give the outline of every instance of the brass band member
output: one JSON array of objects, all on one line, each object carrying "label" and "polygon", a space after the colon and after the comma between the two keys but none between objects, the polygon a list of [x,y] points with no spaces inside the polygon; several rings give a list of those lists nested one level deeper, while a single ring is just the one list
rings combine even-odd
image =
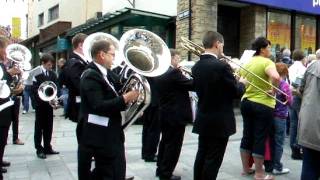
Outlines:
[{"label": "brass band member", "polygon": [[[78,174],[79,180],[101,179],[124,180],[125,176],[126,166],[124,150],[124,133],[121,124],[121,116],[120,111],[125,110],[127,103],[134,101],[138,98],[138,91],[130,91],[123,95],[118,95],[115,87],[114,86],[115,82],[114,73],[110,70],[115,54],[115,46],[104,40],[94,42],[91,48],[91,54],[93,58],[93,62],[90,63],[87,70],[85,70],[81,78],[80,86],[81,102],[81,111],[78,126],[82,130],[82,134],[79,140],[78,157]],[[95,160],[95,169],[91,173],[91,159],[93,156]]]},{"label": "brass band member", "polygon": [[[7,143],[8,131],[11,123],[12,117],[12,111],[13,105],[12,107],[13,101],[11,105],[10,104],[10,97],[6,97],[8,98],[0,98],[0,104],[1,106],[8,105],[8,106],[0,110],[0,162],[0,178],[1,180],[4,178],[3,177],[2,173],[6,173],[7,171],[4,167],[8,166],[11,164],[9,162],[3,161],[4,150]],[[20,74],[20,70],[18,68],[14,67],[10,69],[7,70],[4,65],[4,61],[7,57],[6,56],[6,50],[8,43],[9,45],[9,41],[6,37],[0,36],[0,68],[2,69],[3,75],[2,79],[0,80],[6,80],[7,85],[10,86],[11,82],[12,76],[19,74]]]},{"label": "brass band member", "polygon": [[[49,54],[43,54],[40,59],[41,66],[41,71],[34,75],[33,82],[32,91],[35,97],[35,125],[34,140],[36,152],[38,158],[45,159],[47,154],[59,154],[59,152],[53,150],[51,144],[52,135],[53,127],[53,108],[49,103],[49,102],[41,100],[38,94],[38,89],[41,84],[46,81],[51,81],[57,84],[57,77],[55,73],[52,69],[54,62],[54,57]],[[41,144],[43,138],[43,147]]]},{"label": "brass band member", "polygon": [[171,66],[166,73],[160,76],[155,78],[155,84],[158,91],[159,102],[159,110],[161,125],[161,132],[162,134],[158,152],[158,157],[156,175],[159,176],[160,180],[179,180],[182,178],[180,176],[176,176],[172,174],[175,168],[178,161],[181,150],[185,131],[185,127],[187,123],[192,121],[192,114],[190,100],[188,91],[193,90],[193,81],[186,78],[178,68],[178,64],[180,60],[180,56],[176,50],[170,49],[171,55]]},{"label": "brass band member", "polygon": [[203,38],[203,45],[205,49],[205,53],[200,56],[200,60],[196,63],[192,69],[192,73],[194,80],[195,90],[199,99],[198,102],[198,109],[194,125],[193,132],[199,134],[198,149],[194,166],[194,180],[212,180],[216,179],[219,169],[221,165],[229,137],[236,132],[236,127],[233,109],[233,101],[235,98],[239,98],[244,91],[244,86],[242,83],[238,83],[234,76],[230,65],[218,59],[223,53],[224,39],[222,35],[218,32],[208,31]]},{"label": "brass band member", "polygon": [[[242,98],[241,105],[241,113],[243,117],[243,135],[240,146],[241,152],[241,156],[243,167],[243,173],[252,174],[253,170],[249,168],[249,160],[251,154],[253,156],[255,167],[255,179],[272,179],[274,176],[265,175],[263,168],[265,149],[265,144],[266,138],[269,133],[273,123],[273,112],[276,103],[275,100],[249,84]],[[267,81],[270,80],[277,88],[280,81],[280,77],[276,69],[275,63],[269,59],[271,54],[270,45],[271,45],[270,41],[263,37],[259,37],[253,42],[252,47],[256,52],[250,62],[245,65],[245,68]],[[256,77],[242,70],[240,73],[249,81],[262,89],[266,91],[271,91],[270,86]]]},{"label": "brass band member", "polygon": [[[66,85],[69,91],[68,90],[68,95],[67,110],[65,116],[74,122],[78,122],[78,118],[80,106],[81,99],[80,96],[80,77],[87,65],[87,62],[84,57],[83,52],[82,46],[84,41],[87,36],[86,34],[80,33],[75,35],[72,39],[73,52],[70,55],[68,60],[67,60],[65,65],[61,74],[63,78],[61,81],[61,85]],[[79,139],[80,131],[77,129],[76,131],[77,139]]]}]

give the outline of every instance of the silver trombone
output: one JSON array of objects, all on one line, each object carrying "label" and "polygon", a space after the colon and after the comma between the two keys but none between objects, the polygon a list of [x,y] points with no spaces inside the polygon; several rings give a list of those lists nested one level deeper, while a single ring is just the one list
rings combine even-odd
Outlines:
[{"label": "silver trombone", "polygon": [[[222,57],[230,63],[233,63],[246,72],[252,75],[257,78],[263,82],[267,84],[281,94],[282,94],[287,97],[285,101],[282,101],[276,98],[277,97],[264,90],[259,87],[251,82],[248,81],[248,85],[249,84],[263,93],[270,97],[274,99],[278,102],[285,105],[288,101],[288,95],[277,87],[275,86],[271,83],[263,79],[259,76],[247,69],[235,61],[225,56]],[[182,42],[181,45],[182,47],[195,54],[199,56],[205,52],[205,49],[201,46],[183,37],[181,37]],[[239,78],[241,77],[236,73],[233,74]]]}]

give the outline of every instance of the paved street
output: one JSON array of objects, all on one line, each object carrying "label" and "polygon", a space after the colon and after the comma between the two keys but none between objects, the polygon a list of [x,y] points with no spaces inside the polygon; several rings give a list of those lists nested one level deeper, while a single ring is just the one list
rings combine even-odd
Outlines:
[{"label": "paved street", "polygon": [[[11,165],[4,177],[9,180],[73,180],[77,179],[77,159],[76,154],[77,146],[75,134],[75,124],[59,116],[63,113],[59,109],[55,113],[54,124],[54,131],[52,143],[54,150],[60,151],[60,155],[52,155],[44,160],[37,158],[33,144],[34,118],[34,113],[32,112],[20,116],[20,137],[26,144],[22,146],[12,145],[12,135],[10,131],[4,159],[10,161]],[[135,125],[130,128],[126,134],[127,175],[135,175],[135,180],[150,180],[155,179],[155,163],[146,163],[140,158],[141,146],[141,137],[142,125]],[[227,149],[223,163],[219,173],[218,179],[228,180],[247,179],[253,179],[253,176],[245,177],[241,177],[241,162],[239,154],[239,146],[242,132],[242,121],[239,115],[237,117],[237,133],[231,137]],[[175,174],[181,175],[183,180],[193,180],[193,165],[197,147],[197,135],[191,133],[192,126],[187,126],[184,143],[179,162],[176,168]],[[295,180],[299,179],[301,170],[301,161],[295,161],[290,159],[290,152],[288,144],[288,138],[286,138],[286,142],[283,159],[285,166],[292,170],[289,174],[275,177],[276,179],[283,180]]]}]

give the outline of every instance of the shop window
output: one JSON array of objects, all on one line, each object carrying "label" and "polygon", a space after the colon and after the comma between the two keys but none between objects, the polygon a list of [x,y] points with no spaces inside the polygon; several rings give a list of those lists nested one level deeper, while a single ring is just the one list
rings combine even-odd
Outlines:
[{"label": "shop window", "polygon": [[275,58],[279,53],[281,49],[282,48],[290,48],[291,38],[291,17],[289,13],[287,13],[279,11],[272,11],[268,12],[267,38],[270,40],[272,45],[272,54]]},{"label": "shop window", "polygon": [[316,18],[314,17],[307,16],[301,15],[297,15],[296,18],[295,37],[295,48],[300,49],[304,51],[306,55],[308,54],[315,53],[316,43]]}]

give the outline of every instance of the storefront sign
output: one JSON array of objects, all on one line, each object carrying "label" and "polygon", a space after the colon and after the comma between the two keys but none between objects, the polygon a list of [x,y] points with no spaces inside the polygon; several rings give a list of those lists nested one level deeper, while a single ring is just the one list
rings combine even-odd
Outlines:
[{"label": "storefront sign", "polygon": [[64,38],[58,38],[57,41],[57,51],[62,51],[68,49],[70,46],[70,44],[68,40]]},{"label": "storefront sign", "polygon": [[320,15],[320,0],[239,0],[239,1],[255,3],[256,4],[264,5],[272,7],[281,8],[285,9],[294,10],[307,13],[316,14]]}]

